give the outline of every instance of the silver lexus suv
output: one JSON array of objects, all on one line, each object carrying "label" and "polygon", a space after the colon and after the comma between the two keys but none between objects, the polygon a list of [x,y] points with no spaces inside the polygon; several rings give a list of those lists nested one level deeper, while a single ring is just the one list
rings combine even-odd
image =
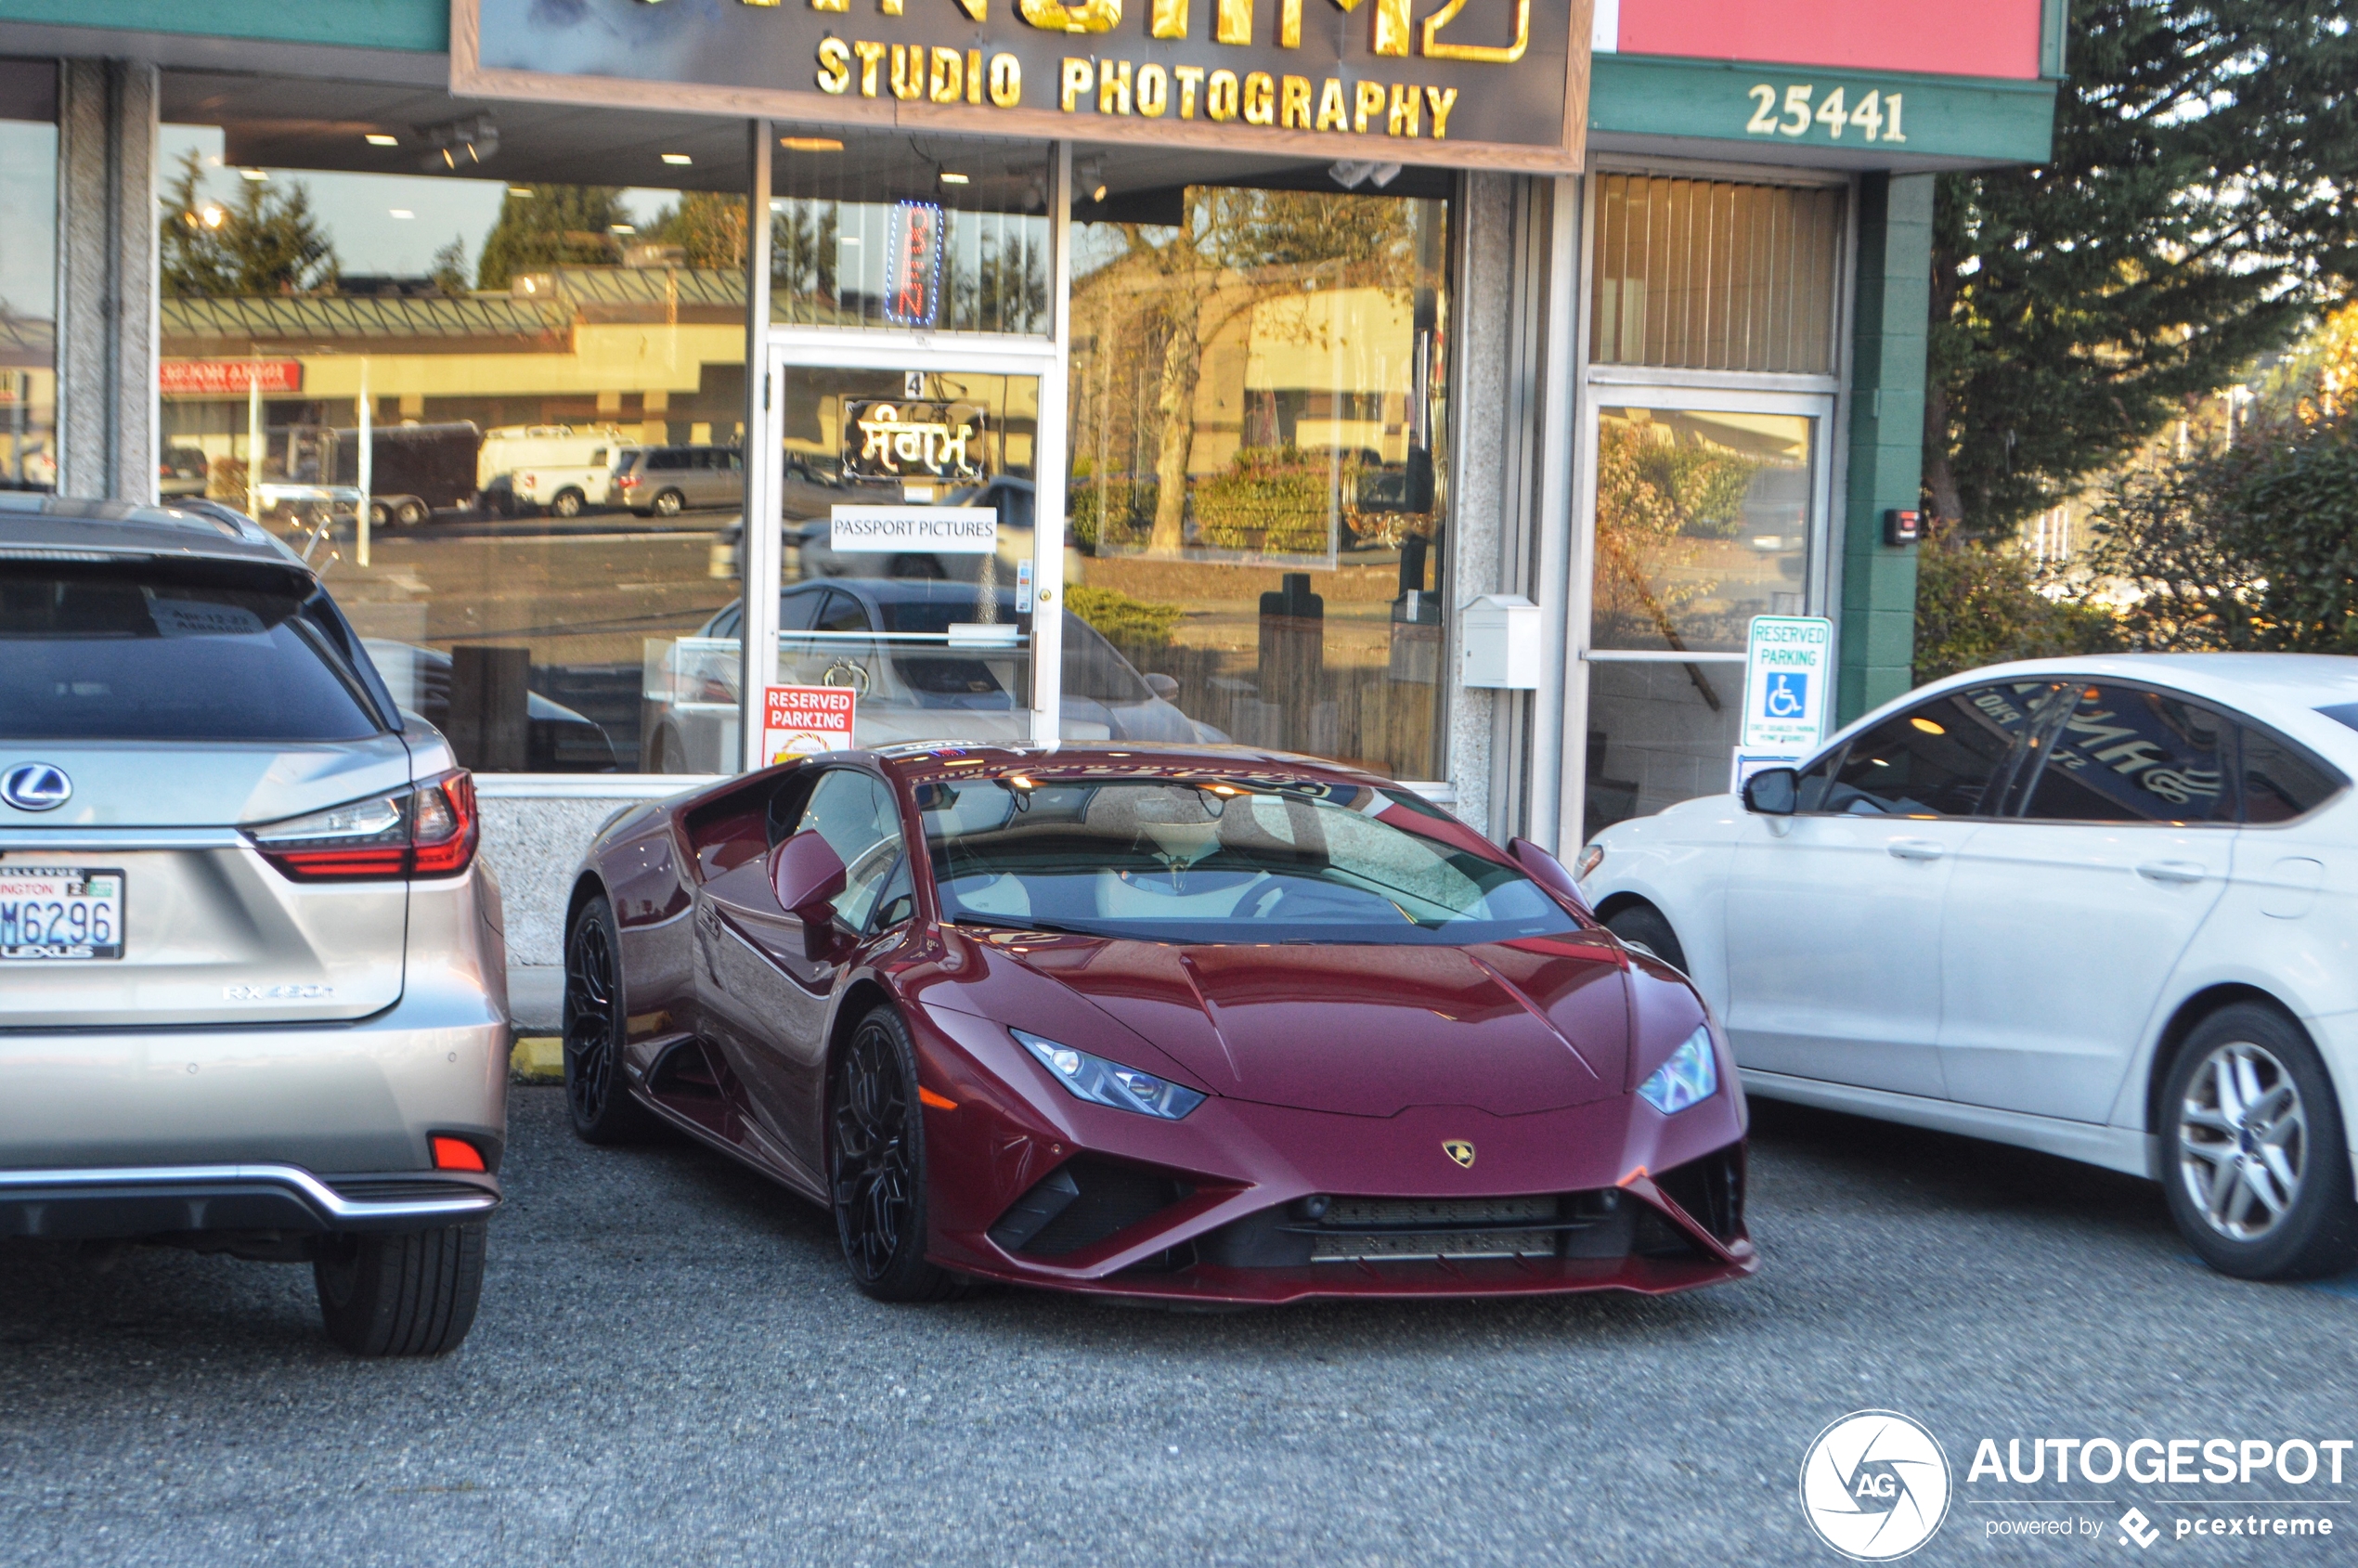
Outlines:
[{"label": "silver lexus suv", "polygon": [[472,782],[435,731],[402,715],[316,575],[259,526],[232,513],[0,495],[0,1238],[131,1239],[312,1265],[330,1338],[359,1355],[440,1354],[459,1344],[473,1320],[485,1264],[485,1217],[499,1203],[509,1033],[499,890],[475,852],[479,829]]}]

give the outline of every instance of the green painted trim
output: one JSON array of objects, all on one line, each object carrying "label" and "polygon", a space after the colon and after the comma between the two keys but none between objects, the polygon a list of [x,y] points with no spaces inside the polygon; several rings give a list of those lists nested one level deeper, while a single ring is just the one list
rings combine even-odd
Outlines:
[{"label": "green painted trim", "polygon": [[[2044,162],[2052,150],[2055,84],[2051,81],[2014,81],[1600,54],[1592,62],[1589,128],[1592,132],[1716,139],[1786,149],[1794,162],[1808,162],[1812,153],[1833,149],[2027,163]],[[1864,129],[1849,128],[1836,140],[1826,126],[1811,123],[1800,136],[1746,133],[1757,105],[1749,90],[1757,84],[1770,86],[1780,106],[1792,84],[1809,84],[1821,103],[1831,87],[1842,86],[1847,102],[1858,103],[1868,91],[1903,93],[1905,143],[1864,142]]]},{"label": "green painted trim", "polygon": [[2041,32],[2041,75],[2052,80],[2066,77],[2067,67],[2067,45],[2069,27],[2069,0],[2042,0]]},{"label": "green painted trim", "polygon": [[16,22],[436,54],[448,53],[450,9],[447,0],[312,0],[297,5],[266,5],[253,0],[0,0],[0,23]]},{"label": "green painted trim", "polygon": [[1935,176],[1873,175],[1861,179],[1845,510],[1842,524],[1836,717],[1844,723],[1912,687],[1912,640],[1916,583],[1915,547],[1886,547],[1881,538],[1885,510],[1919,508]]}]

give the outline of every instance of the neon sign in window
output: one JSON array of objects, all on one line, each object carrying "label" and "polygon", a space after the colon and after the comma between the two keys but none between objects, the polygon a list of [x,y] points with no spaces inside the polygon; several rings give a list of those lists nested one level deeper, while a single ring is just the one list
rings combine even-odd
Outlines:
[{"label": "neon sign in window", "polygon": [[942,207],[933,203],[902,201],[891,210],[887,235],[888,256],[887,318],[895,326],[932,328],[940,314],[939,288],[942,269],[944,218]]}]

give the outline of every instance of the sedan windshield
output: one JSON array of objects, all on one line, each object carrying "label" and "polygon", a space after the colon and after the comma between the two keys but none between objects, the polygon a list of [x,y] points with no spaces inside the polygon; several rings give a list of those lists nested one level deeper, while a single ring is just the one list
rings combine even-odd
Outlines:
[{"label": "sedan windshield", "polygon": [[1305,942],[1428,945],[1472,943],[1577,930],[1576,921],[1522,873],[1411,830],[1432,809],[1402,794],[1370,787],[1160,780],[1042,781],[1013,778],[920,785],[917,795],[945,920],[1188,944]]}]

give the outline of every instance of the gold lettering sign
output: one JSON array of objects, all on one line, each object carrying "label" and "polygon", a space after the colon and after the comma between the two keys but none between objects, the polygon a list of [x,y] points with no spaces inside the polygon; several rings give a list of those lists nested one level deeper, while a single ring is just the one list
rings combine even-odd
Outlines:
[{"label": "gold lettering sign", "polygon": [[969,447],[980,434],[983,410],[966,404],[873,401],[850,404],[845,454],[846,471],[859,476],[891,477],[916,474],[944,479],[979,480],[982,476],[982,454]]},{"label": "gold lettering sign", "polygon": [[[1402,162],[1554,173],[1580,165],[1592,11],[1607,0],[456,0],[450,80],[468,96],[765,113],[789,123],[846,123],[863,136],[974,135],[1117,142],[1347,160],[1339,170]],[[1839,104],[1841,140],[1898,140],[1898,109],[1851,87]],[[1812,126],[1837,123],[1833,90]],[[642,18],[630,28],[611,25],[620,14]],[[1764,110],[1743,128],[1760,135]]]},{"label": "gold lettering sign", "polygon": [[1109,33],[1120,23],[1122,16],[1122,0],[1079,0],[1078,4],[1067,5],[1057,0],[1019,0],[1020,16],[1033,27],[1047,31],[1072,33]]}]

